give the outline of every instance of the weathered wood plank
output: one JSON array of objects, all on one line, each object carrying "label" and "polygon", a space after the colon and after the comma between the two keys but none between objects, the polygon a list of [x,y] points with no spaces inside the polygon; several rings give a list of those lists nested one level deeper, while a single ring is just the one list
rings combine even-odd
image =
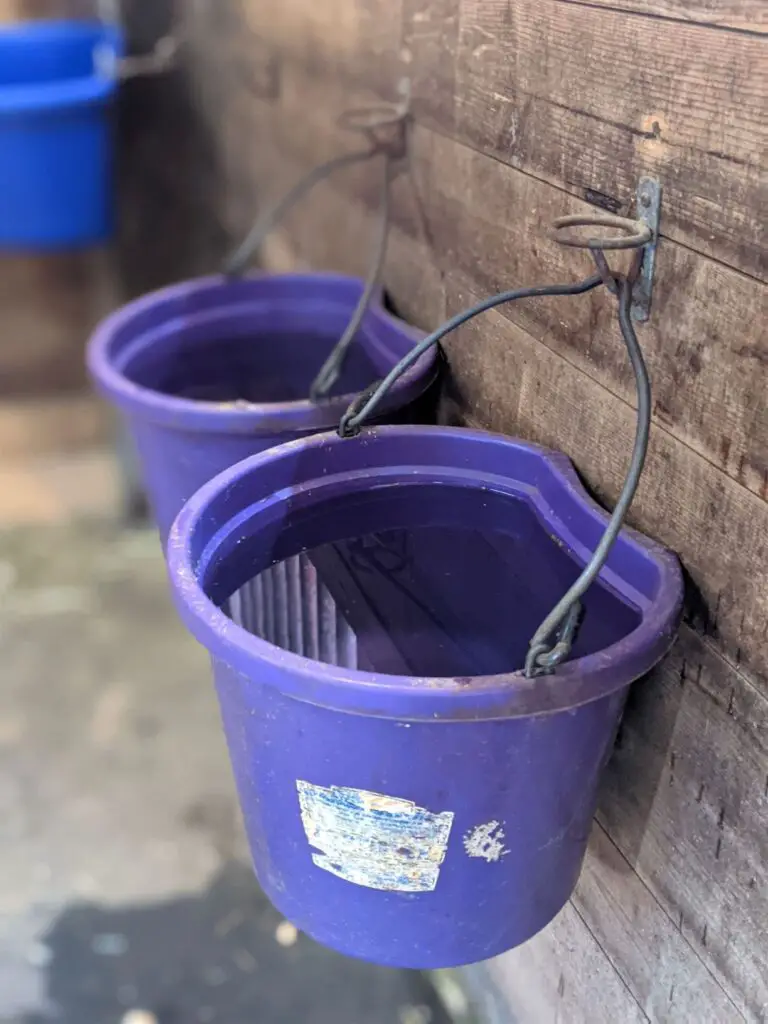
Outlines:
[{"label": "weathered wood plank", "polygon": [[401,69],[400,49],[402,25],[401,0],[325,0],[321,3],[309,4],[304,0],[235,0],[235,9],[252,38],[275,49],[281,58],[288,58],[301,64],[310,74],[333,75],[349,84],[360,83],[395,90]]},{"label": "weathered wood plank", "polygon": [[456,55],[459,43],[460,13],[458,0],[403,0],[403,54],[406,59],[415,111],[446,130],[453,131],[455,123],[456,85]]},{"label": "weathered wood plank", "polygon": [[768,1014],[768,968],[765,957],[765,926],[768,919],[768,703],[699,638],[685,628],[674,651],[655,673],[633,689],[621,731],[620,740],[604,781],[600,818],[612,838],[664,906],[675,925],[711,967],[749,1020],[764,1020]]},{"label": "weathered wood plank", "polygon": [[[764,400],[762,368],[768,356],[765,320],[768,309],[768,288],[671,242],[660,247],[651,320],[638,331],[654,382],[655,412],[663,427],[760,496],[768,498],[768,408]],[[413,138],[414,179],[435,241],[435,257],[446,270],[453,265],[477,282],[478,290],[491,292],[517,284],[575,280],[592,272],[587,255],[559,246],[545,237],[553,217],[566,212],[586,211],[586,204],[570,199],[548,185],[429,132],[416,132]],[[601,292],[577,303],[559,299],[507,306],[503,313],[617,394],[631,398],[633,389],[612,308]]]},{"label": "weathered wood plank", "polygon": [[[713,26],[735,28],[744,31],[762,33],[768,32],[768,10],[763,0],[590,0],[591,4],[612,9],[686,21]],[[583,3],[585,0],[565,0],[565,2]],[[664,31],[663,25],[658,31]]]},{"label": "weathered wood plank", "polygon": [[[768,507],[684,446],[677,437],[730,470],[763,494],[768,493],[764,461],[768,428],[761,378],[753,372],[761,349],[760,303],[766,291],[748,279],[669,242],[661,253],[653,319],[640,333],[655,383],[657,423],[647,477],[634,512],[636,523],[680,551],[703,597],[700,627],[716,637],[726,654],[764,684],[768,678],[768,652],[764,642],[768,604],[760,573],[768,574]],[[418,270],[422,297],[456,265],[475,294],[533,281],[575,279],[590,271],[587,259],[543,239],[546,223],[563,210],[562,195],[544,184],[436,135],[422,130],[414,135],[412,181],[399,181],[394,219],[402,234],[418,236],[422,249],[407,265]],[[525,330],[525,343],[543,368],[550,362],[531,335],[565,355],[570,362],[554,361],[560,378],[565,372],[581,398],[574,418],[564,420],[565,438],[550,430],[549,442],[561,448],[566,444],[601,492],[615,498],[630,448],[633,425],[631,409],[575,370],[577,366],[629,401],[632,395],[623,348],[616,332],[613,304],[604,293],[576,300],[542,301],[508,308],[506,315]],[[357,170],[307,200],[285,223],[290,237],[302,238],[301,255],[322,265],[360,272],[365,268],[370,236],[356,203],[346,210],[342,193],[352,185],[369,195],[374,179]],[[233,121],[234,148],[271,124],[277,143],[262,165],[267,178],[286,182],[316,159],[307,155],[329,146],[324,127],[308,118],[298,140],[277,107],[251,102],[241,103],[242,120]],[[459,379],[471,382],[475,399],[508,424],[514,413],[516,368],[508,365],[510,339],[495,342],[484,332],[482,345],[453,347]],[[399,263],[391,258],[387,267],[393,295],[419,323],[428,324],[409,297],[413,287],[407,273],[391,278]],[[560,425],[560,418],[542,410],[534,427],[547,416],[550,428]],[[574,395],[550,396],[568,408]],[[703,293],[704,286],[719,298],[713,305]],[[572,434],[576,421],[584,425],[580,435]],[[617,445],[617,423],[622,423],[621,443]],[[595,447],[584,451],[585,435]],[[254,120],[259,109],[267,121]],[[664,274],[674,282],[670,292]]]},{"label": "weathered wood plank", "polygon": [[596,825],[593,830],[588,851],[573,901],[574,905],[592,934],[599,936],[601,947],[651,1022],[695,1021],[699,1024],[729,1024],[745,1019],[624,857],[600,826]]},{"label": "weathered wood plank", "polygon": [[[640,711],[631,704],[625,721],[623,745],[611,767],[603,820],[616,844],[647,880],[674,920],[682,912],[682,927],[745,1011],[760,1016],[768,998],[768,974],[764,969],[764,922],[768,913],[768,705],[762,696],[688,628],[677,649],[651,679],[634,688]],[[609,464],[618,479],[625,468],[632,430],[614,398],[493,312],[448,346],[460,406],[462,379],[470,379],[488,401],[475,407],[470,420],[515,433],[556,446],[572,455],[589,483],[601,491]],[[640,526],[678,549],[692,575],[710,579],[718,573],[716,541],[704,522],[732,514],[719,503],[739,500],[721,489],[700,521],[680,525],[680,518],[700,505],[695,469],[685,465],[686,452],[656,435],[633,517]],[[752,596],[758,600],[768,569],[765,547],[757,564],[748,554],[744,573],[754,572],[758,584]],[[747,642],[749,629],[739,618],[751,600],[743,591],[734,626],[734,642]],[[463,307],[471,294],[449,282],[449,309]],[[689,557],[684,537],[700,532],[699,555]],[[749,498],[763,515],[753,537],[768,529],[763,505]],[[726,563],[720,571],[737,577],[739,571]],[[765,629],[765,613],[755,622],[758,633]]]},{"label": "weathered wood plank", "polygon": [[[768,594],[764,583],[768,576],[768,505],[722,474],[661,429],[653,432],[645,471],[630,518],[640,528],[678,552],[699,595],[694,603],[692,593],[689,614],[700,630],[711,636],[732,663],[739,663],[763,691],[768,693]],[[634,410],[499,313],[490,313],[459,331],[446,346],[454,372],[457,401],[472,416],[486,426],[535,440],[567,452],[600,498],[610,505],[616,499],[627,465],[635,427]],[[454,312],[479,297],[466,279],[448,277],[448,313]],[[465,380],[483,398],[471,406],[464,402],[461,390]]]},{"label": "weathered wood plank", "polygon": [[[760,369],[768,358],[768,339],[764,326],[768,313],[768,288],[671,241],[660,247],[651,321],[639,331],[654,383],[655,413],[663,427],[759,496],[768,498],[768,411]],[[396,185],[393,218],[404,231],[429,240],[437,268],[444,272],[456,266],[489,292],[519,284],[574,280],[591,272],[589,257],[550,242],[546,236],[552,218],[566,212],[586,211],[588,207],[545,184],[428,130],[418,129],[412,135],[411,171]],[[619,395],[631,399],[633,388],[611,306],[598,293],[591,299],[571,304],[560,299],[508,306],[503,313]],[[239,107],[243,115],[235,134],[246,139],[261,131],[275,139],[277,153],[265,154],[260,164],[288,157],[304,168],[354,145],[333,127],[334,112],[344,108],[344,92],[331,84],[314,82],[324,113],[304,116],[302,133],[291,130],[292,121],[309,85],[299,70],[286,68],[281,102],[275,109],[246,100]],[[371,204],[376,203],[378,175],[363,165],[334,179],[335,188]],[[309,198],[302,207],[303,216],[314,216],[320,205]],[[273,184],[286,178],[272,172],[266,176]]]},{"label": "weathered wood plank", "polygon": [[551,924],[527,943],[487,963],[487,969],[497,987],[507,1000],[512,1019],[521,1024],[538,1024],[550,1021],[572,1024],[641,1024],[649,1019],[632,996],[596,940],[572,905],[568,904]]},{"label": "weathered wood plank", "polygon": [[[316,164],[338,153],[355,149],[359,143],[335,126],[334,116],[349,102],[343,87],[334,87],[334,102],[326,109],[327,90],[320,91],[322,113],[302,121],[302,132],[296,133],[292,116],[303,102],[306,78],[294,76],[287,65],[283,68],[280,102],[258,100],[244,92],[230,96],[227,118],[214,118],[215,110],[209,112],[219,142],[219,157],[225,184],[220,197],[220,212],[229,234],[243,236],[258,212]],[[370,209],[378,203],[380,173],[374,166],[366,165],[340,171],[330,183],[318,186],[283,222],[280,235],[289,242],[299,260],[318,269],[334,269],[353,274],[366,274],[378,216]],[[393,223],[388,243],[387,282],[402,303],[402,311],[415,324],[426,327],[440,321],[444,309],[442,275],[431,256],[432,240],[426,214],[406,175],[401,175],[394,184],[394,200],[407,231]],[[376,101],[375,95],[365,91],[357,96],[365,103]],[[266,148],[253,140],[270,137],[272,144]]]},{"label": "weathered wood plank", "polygon": [[[617,210],[629,210],[640,174],[659,176],[664,190],[663,234],[764,280],[768,275],[766,231],[768,127],[762,113],[768,98],[768,65],[763,38],[669,21],[661,32],[655,19],[555,0],[519,0],[512,8],[503,0],[460,0],[460,34],[454,57],[438,55],[431,36],[423,30],[424,19],[457,18],[457,0],[411,0],[406,14],[404,39],[413,61],[416,117],[503,161],[598,204]],[[435,104],[435,91],[443,92],[455,85],[453,105],[445,97]]]}]

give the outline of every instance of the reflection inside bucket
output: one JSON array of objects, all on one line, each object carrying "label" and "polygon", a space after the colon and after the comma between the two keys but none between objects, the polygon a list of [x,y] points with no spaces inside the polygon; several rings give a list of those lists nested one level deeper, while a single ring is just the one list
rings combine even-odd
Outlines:
[{"label": "reflection inside bucket", "polygon": [[[212,335],[196,339],[186,335],[183,339],[184,348],[177,359],[169,359],[167,349],[142,351],[130,362],[130,377],[136,383],[165,395],[213,403],[231,402],[270,403],[306,400],[310,387],[325,358],[339,338],[336,333],[281,329],[265,334],[258,332],[228,338]],[[345,361],[342,373],[331,394],[347,394],[364,389],[380,374],[361,344],[353,344]]]},{"label": "reflection inside bucket", "polygon": [[[581,570],[574,560],[545,533],[532,510],[524,502],[502,499],[513,512],[510,533],[450,525],[435,525],[377,531],[311,548],[272,564],[229,598],[228,612],[244,628],[273,644],[309,658],[336,665],[387,674],[445,677],[471,677],[513,672],[523,667],[531,634]],[[602,585],[593,585],[585,598],[585,616],[571,657],[580,657],[608,646],[633,630],[640,621],[639,613]]]}]

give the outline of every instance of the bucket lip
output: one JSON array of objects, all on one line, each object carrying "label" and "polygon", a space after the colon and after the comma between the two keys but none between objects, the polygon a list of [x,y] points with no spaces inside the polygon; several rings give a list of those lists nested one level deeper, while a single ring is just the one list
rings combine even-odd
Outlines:
[{"label": "bucket lip", "polygon": [[[658,574],[656,596],[648,600],[637,628],[609,647],[563,664],[551,675],[528,680],[521,670],[508,674],[467,679],[387,675],[339,667],[300,656],[260,639],[235,623],[207,597],[197,579],[197,568],[192,559],[193,537],[200,526],[212,528],[208,514],[212,502],[229,488],[267,466],[306,451],[344,443],[363,446],[360,467],[365,467],[365,441],[407,438],[457,446],[462,453],[475,444],[494,444],[512,453],[516,450],[532,453],[560,490],[563,501],[552,521],[562,519],[579,507],[605,524],[609,516],[586,492],[567,456],[528,442],[480,430],[427,426],[381,426],[364,431],[356,438],[341,439],[337,434],[314,435],[275,447],[231,466],[204,485],[183,507],[170,530],[166,554],[174,600],[187,627],[209,652],[239,673],[246,687],[253,678],[298,699],[331,709],[368,716],[437,722],[516,718],[570,710],[620,691],[651,669],[673,645],[681,615],[683,592],[682,572],[676,556],[662,545],[629,528],[622,528],[621,541],[650,558]],[[488,473],[479,472],[478,483],[488,480]]]},{"label": "bucket lip", "polygon": [[[278,435],[282,433],[326,431],[336,426],[356,394],[352,392],[315,405],[308,399],[268,403],[208,402],[168,395],[133,382],[112,364],[111,346],[120,332],[129,329],[131,323],[160,304],[183,300],[206,291],[222,290],[222,297],[232,285],[223,275],[209,275],[183,281],[145,294],[118,309],[99,324],[88,343],[86,358],[88,369],[98,389],[126,413],[180,431],[259,435]],[[426,352],[396,383],[381,404],[382,413],[406,405],[424,392],[434,380],[438,370],[437,352]],[[383,305],[383,290],[379,289],[373,296],[361,329],[371,343],[384,350],[388,346],[376,335],[376,328],[388,328],[415,343],[423,337],[423,332],[387,312]],[[304,284],[364,288],[362,279],[342,274],[311,272],[275,274],[264,272],[238,279],[238,286],[283,282],[300,286]],[[269,298],[256,295],[237,304],[222,302],[221,311],[248,303],[254,305]],[[394,353],[393,366],[403,353]]]},{"label": "bucket lip", "polygon": [[[93,73],[81,77],[56,79],[38,83],[32,82],[15,85],[0,85],[0,117],[6,118],[38,112],[43,113],[103,102],[115,91],[117,84],[116,77],[103,74],[94,69]],[[30,43],[62,40],[92,36],[95,47],[102,44],[110,44],[116,61],[124,54],[124,36],[119,26],[111,25],[92,19],[64,19],[44,20],[24,21],[5,26],[0,31],[0,46],[5,43],[20,47]]]}]

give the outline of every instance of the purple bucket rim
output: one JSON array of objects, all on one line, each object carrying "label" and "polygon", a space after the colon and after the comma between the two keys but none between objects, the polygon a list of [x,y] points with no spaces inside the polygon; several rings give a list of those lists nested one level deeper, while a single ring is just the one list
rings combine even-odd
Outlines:
[{"label": "purple bucket rim", "polygon": [[[234,283],[220,274],[187,279],[147,293],[123,305],[100,322],[87,343],[86,362],[90,375],[102,394],[127,413],[171,428],[206,432],[261,435],[295,432],[315,433],[333,429],[357,392],[338,396],[317,405],[305,400],[264,403],[209,402],[167,395],[135,383],[113,365],[110,349],[116,337],[136,319],[160,304],[182,301],[206,291],[226,290]],[[437,372],[437,354],[433,349],[421,357],[394,385],[380,407],[383,413],[406,405],[420,396],[431,384]],[[423,332],[389,313],[383,306],[383,289],[379,288],[373,296],[361,329],[371,343],[383,347],[372,328],[385,328],[415,342],[425,336]],[[237,279],[233,286],[277,282],[327,284],[332,287],[355,285],[362,291],[365,282],[354,276],[328,272],[274,273],[263,272]],[[402,356],[403,352],[392,355],[392,366]],[[221,304],[221,313],[226,313],[227,304]],[[233,305],[235,309],[244,305],[244,301]],[[259,303],[255,295],[250,302]]]},{"label": "purple bucket rim", "polygon": [[[191,554],[194,532],[205,522],[211,502],[229,488],[269,464],[294,457],[297,453],[339,444],[364,446],[365,441],[427,438],[434,442],[466,446],[486,442],[533,453],[560,488],[563,502],[607,523],[608,514],[587,494],[568,456],[529,442],[480,430],[426,426],[386,426],[367,429],[355,438],[341,438],[336,434],[321,434],[288,442],[234,464],[201,487],[182,508],[168,535],[167,561],[174,599],[186,627],[209,652],[249,678],[245,665],[258,677],[299,700],[350,713],[404,720],[463,721],[511,718],[552,713],[575,708],[624,689],[658,663],[675,641],[682,608],[683,582],[678,557],[658,543],[625,526],[619,541],[641,551],[652,561],[658,573],[657,595],[645,603],[638,626],[611,646],[581,658],[566,662],[552,675],[527,680],[522,671],[467,679],[388,675],[340,667],[298,655],[263,640],[236,624],[210,600],[201,587]],[[490,476],[478,471],[478,486]],[[552,525],[563,518],[562,513],[550,516]]]}]

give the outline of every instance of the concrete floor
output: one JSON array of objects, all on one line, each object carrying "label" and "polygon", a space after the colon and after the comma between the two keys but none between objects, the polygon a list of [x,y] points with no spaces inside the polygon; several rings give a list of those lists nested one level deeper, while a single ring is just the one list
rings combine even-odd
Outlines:
[{"label": "concrete floor", "polygon": [[0,1024],[146,1024],[196,1024],[445,1024],[446,1019],[421,975],[372,967],[335,955],[291,930],[260,894],[249,868],[206,656],[178,625],[168,597],[156,535],[95,525],[35,527],[0,534]]}]

